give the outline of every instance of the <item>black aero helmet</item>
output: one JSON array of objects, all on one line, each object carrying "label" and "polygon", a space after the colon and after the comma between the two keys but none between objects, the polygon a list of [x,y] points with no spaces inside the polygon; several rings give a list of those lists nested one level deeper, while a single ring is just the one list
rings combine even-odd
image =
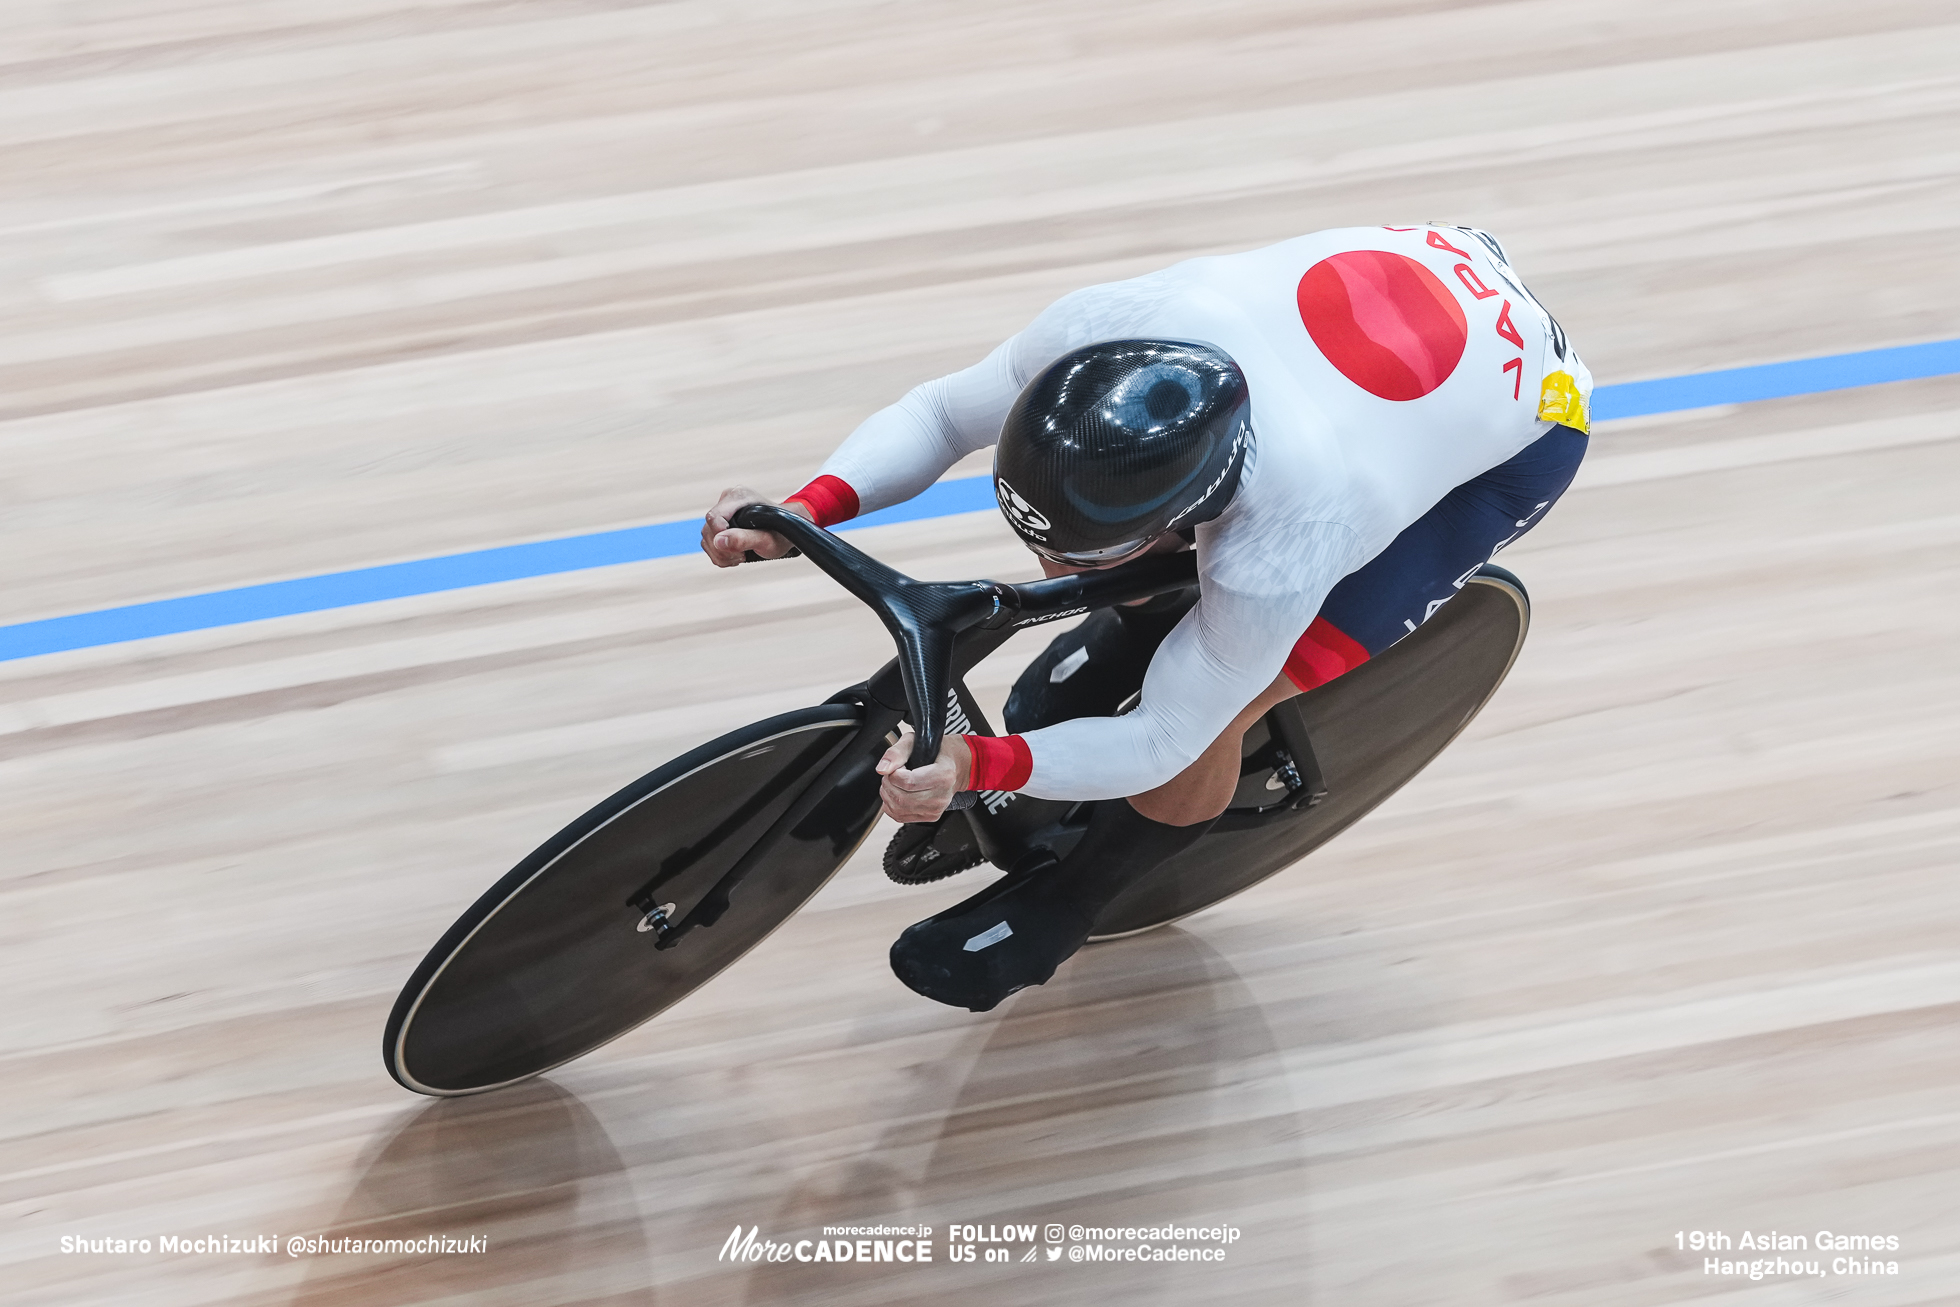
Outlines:
[{"label": "black aero helmet", "polygon": [[1025,388],[1005,420],[996,451],[994,481],[1002,512],[1030,548],[1054,561],[1091,566],[1111,563],[1138,552],[1164,532],[1211,520],[1223,510],[1236,491],[1251,444],[1248,389],[1243,373],[1229,355],[1206,343],[1164,340],[1116,340],[1080,348],[1059,358]]}]

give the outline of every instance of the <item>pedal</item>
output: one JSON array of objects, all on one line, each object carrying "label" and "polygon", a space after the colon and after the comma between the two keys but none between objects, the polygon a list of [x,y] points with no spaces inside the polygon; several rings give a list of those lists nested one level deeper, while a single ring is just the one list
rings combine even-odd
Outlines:
[{"label": "pedal", "polygon": [[922,885],[942,880],[978,865],[984,858],[968,822],[956,813],[949,812],[936,822],[904,824],[894,835],[882,859],[885,873],[892,882],[908,885]]},{"label": "pedal", "polygon": [[1268,782],[1268,788],[1284,788],[1291,807],[1296,810],[1316,806],[1325,799],[1327,792],[1316,767],[1310,762],[1311,779],[1305,777],[1293,756],[1284,749],[1275,750],[1276,764],[1274,778],[1279,784],[1275,787],[1272,780]]}]

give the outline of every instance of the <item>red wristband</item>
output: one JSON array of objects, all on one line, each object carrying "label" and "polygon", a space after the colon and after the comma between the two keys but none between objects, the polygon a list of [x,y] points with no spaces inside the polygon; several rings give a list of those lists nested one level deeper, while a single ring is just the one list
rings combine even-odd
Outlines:
[{"label": "red wristband", "polygon": [[994,737],[962,735],[971,752],[972,764],[967,788],[974,791],[1003,792],[1017,791],[1028,782],[1032,767],[1031,751],[1022,736]]},{"label": "red wristband", "polygon": [[789,497],[785,502],[800,501],[811,511],[815,524],[824,527],[851,519],[858,515],[860,508],[858,496],[850,485],[836,476],[822,475]]}]

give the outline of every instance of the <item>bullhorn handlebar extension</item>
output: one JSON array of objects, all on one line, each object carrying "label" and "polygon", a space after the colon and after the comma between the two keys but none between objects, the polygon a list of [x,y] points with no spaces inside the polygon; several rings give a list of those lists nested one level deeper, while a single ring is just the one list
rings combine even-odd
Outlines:
[{"label": "bullhorn handlebar extension", "polygon": [[930,582],[907,577],[796,514],[773,504],[750,504],[736,511],[730,522],[738,528],[770,531],[785,537],[824,572],[873,610],[894,638],[911,721],[916,732],[908,767],[926,766],[938,757],[953,691],[952,659],[957,636],[973,628],[1036,624],[1090,609],[1141,599],[1196,583],[1196,555],[1188,552],[1150,556],[1106,571],[1084,572],[1021,585],[984,581]]}]

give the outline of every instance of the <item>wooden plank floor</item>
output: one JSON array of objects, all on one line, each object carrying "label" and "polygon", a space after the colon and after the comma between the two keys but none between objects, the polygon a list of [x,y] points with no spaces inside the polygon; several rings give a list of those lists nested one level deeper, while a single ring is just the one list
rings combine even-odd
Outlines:
[{"label": "wooden plank floor", "polygon": [[[530,1087],[469,1102],[413,1099],[378,1064],[380,1024],[412,964],[467,902],[531,845],[614,786],[704,738],[854,681],[884,655],[880,629],[803,563],[726,575],[681,558],[0,664],[0,1281],[14,1304],[1136,1303],[1901,1305],[1960,1301],[1960,514],[1960,378],[1605,424],[1577,489],[1505,559],[1533,588],[1537,626],[1503,694],[1423,778],[1309,863],[1179,927],[1087,951],[1050,984],[977,1018],[917,1000],[885,968],[888,940],[970,886],[899,890],[876,871],[882,834],[778,937],[665,1018]],[[0,622],[696,513],[731,480],[785,492],[866,412],[978,354],[1068,288],[1328,226],[1436,218],[1494,229],[1605,382],[1960,335],[1960,14],[1938,0],[1602,0],[1000,4],[580,0],[94,0],[0,7]],[[948,1264],[947,1222],[1232,1225],[1244,1232],[1221,1265]],[[1708,1276],[1677,1230],[1897,1235],[1897,1276]],[[63,1254],[60,1238],[486,1235],[480,1256]],[[932,1266],[717,1264],[731,1226],[794,1239],[868,1221],[935,1226]],[[1029,574],[1003,524],[979,515],[873,530],[858,541],[922,575]],[[979,679],[997,697],[1032,648],[1013,645]]]}]

